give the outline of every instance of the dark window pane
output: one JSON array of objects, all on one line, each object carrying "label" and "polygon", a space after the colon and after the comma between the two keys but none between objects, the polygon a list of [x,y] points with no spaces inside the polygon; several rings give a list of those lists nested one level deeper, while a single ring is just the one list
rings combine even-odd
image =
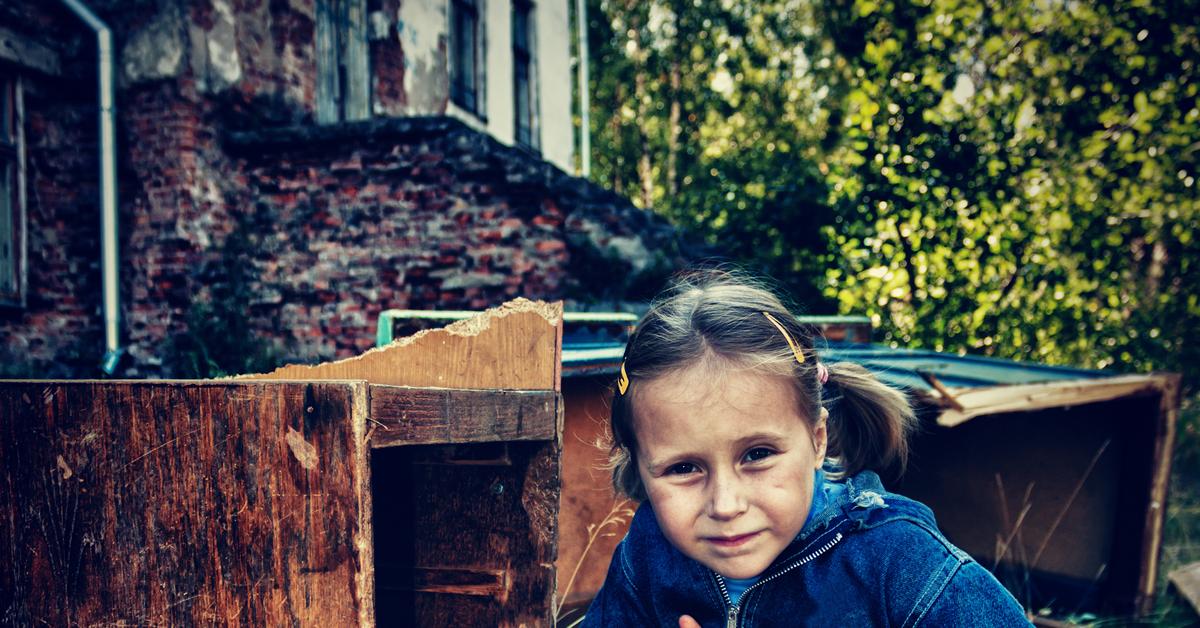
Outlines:
[{"label": "dark window pane", "polygon": [[535,112],[534,87],[532,79],[533,66],[531,41],[533,37],[532,4],[524,0],[514,0],[512,14],[512,31],[514,74],[515,139],[518,144],[531,147],[536,147],[534,140],[534,118]]},{"label": "dark window pane", "polygon": [[13,163],[0,159],[0,296],[12,296],[17,292],[16,251],[15,217],[13,212],[15,192],[14,179],[13,173],[15,169]]},{"label": "dark window pane", "polygon": [[522,7],[519,3],[514,7],[513,26],[513,45],[516,50],[528,50],[528,7]]},{"label": "dark window pane", "polygon": [[15,138],[13,121],[15,113],[13,105],[14,87],[14,82],[7,77],[0,75],[0,142],[7,143],[12,143]]},{"label": "dark window pane", "polygon": [[451,97],[453,101],[471,112],[478,113],[477,104],[478,81],[477,60],[478,56],[477,41],[477,15],[474,8],[474,3],[463,0],[454,0],[451,4],[452,17],[451,50]]},{"label": "dark window pane", "polygon": [[531,137],[531,117],[529,93],[528,61],[524,63],[518,63],[515,68],[515,83],[514,88],[515,94],[516,126],[517,142],[529,146]]}]

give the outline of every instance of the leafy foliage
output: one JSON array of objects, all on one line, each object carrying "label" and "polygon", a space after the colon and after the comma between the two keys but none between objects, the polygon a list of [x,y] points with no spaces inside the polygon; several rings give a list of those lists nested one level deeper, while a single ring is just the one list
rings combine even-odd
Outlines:
[{"label": "leafy foliage", "polygon": [[207,288],[192,304],[187,314],[187,329],[171,338],[166,348],[167,362],[174,377],[202,379],[271,371],[283,363],[283,352],[272,341],[256,333],[247,309],[254,296],[252,264],[248,263],[256,255],[256,249],[248,234],[246,225],[239,223],[239,227],[228,235],[217,257],[203,268],[200,277],[207,280]]},{"label": "leafy foliage", "polygon": [[1133,371],[1155,369],[1188,370],[1200,357],[1189,338],[1200,332],[1200,272],[1200,198],[1196,182],[1200,119],[1196,65],[1200,60],[1200,26],[1182,16],[1200,13],[1197,0],[1079,3],[1054,0],[830,0],[818,4],[789,0],[756,3],[592,0],[590,42],[595,66],[592,134],[598,147],[593,176],[779,279],[813,308],[870,314],[891,343]]}]

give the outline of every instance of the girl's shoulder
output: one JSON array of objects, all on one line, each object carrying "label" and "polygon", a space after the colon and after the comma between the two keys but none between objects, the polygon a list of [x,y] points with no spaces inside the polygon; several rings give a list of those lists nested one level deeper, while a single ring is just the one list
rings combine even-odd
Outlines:
[{"label": "girl's shoulder", "polygon": [[850,540],[876,547],[880,557],[893,554],[902,559],[922,557],[935,562],[953,557],[961,561],[971,560],[968,556],[943,536],[938,527],[933,511],[924,504],[908,497],[885,490],[875,473],[867,471],[845,480],[846,487],[842,510],[850,521]]}]

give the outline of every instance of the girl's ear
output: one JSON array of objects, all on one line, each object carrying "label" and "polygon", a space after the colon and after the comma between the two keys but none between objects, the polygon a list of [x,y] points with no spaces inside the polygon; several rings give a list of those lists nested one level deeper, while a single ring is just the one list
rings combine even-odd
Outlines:
[{"label": "girl's ear", "polygon": [[816,456],[816,468],[820,468],[824,461],[826,454],[828,442],[828,431],[827,427],[829,414],[827,408],[821,407],[818,418],[812,430],[812,437],[814,449]]}]

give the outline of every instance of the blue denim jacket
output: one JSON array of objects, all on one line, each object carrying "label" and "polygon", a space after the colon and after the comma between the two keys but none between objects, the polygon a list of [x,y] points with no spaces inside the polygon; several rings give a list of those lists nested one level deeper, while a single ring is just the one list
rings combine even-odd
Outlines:
[{"label": "blue denim jacket", "polygon": [[1030,626],[1021,607],[991,574],[940,534],[931,511],[921,503],[885,491],[875,473],[866,471],[845,481],[844,491],[826,483],[825,507],[810,519],[798,537],[743,595],[736,606],[731,603],[722,577],[680,553],[664,538],[648,502],[639,507],[628,533],[615,552],[604,584],[589,608],[582,627],[649,626],[677,627],[679,615],[690,615],[704,627],[813,626]]}]

